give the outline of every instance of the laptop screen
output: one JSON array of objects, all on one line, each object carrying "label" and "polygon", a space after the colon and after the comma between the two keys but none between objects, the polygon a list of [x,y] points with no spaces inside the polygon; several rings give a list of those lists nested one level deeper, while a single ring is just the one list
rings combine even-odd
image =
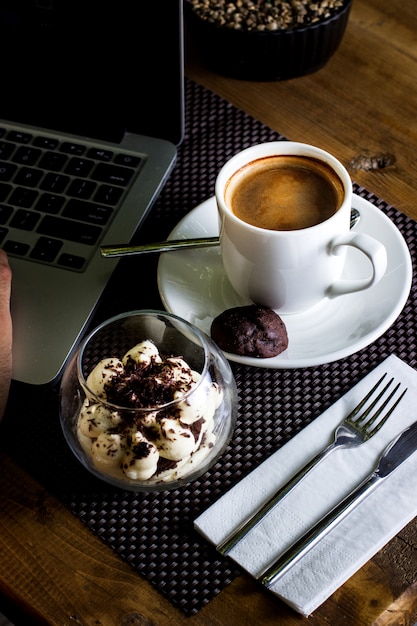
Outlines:
[{"label": "laptop screen", "polygon": [[0,55],[6,62],[2,64],[2,96],[0,102],[0,118],[105,140],[119,141],[126,131],[167,139],[177,145],[181,142],[183,130],[182,4],[181,0],[119,0],[115,3],[107,3],[100,0],[3,0],[0,4]]}]

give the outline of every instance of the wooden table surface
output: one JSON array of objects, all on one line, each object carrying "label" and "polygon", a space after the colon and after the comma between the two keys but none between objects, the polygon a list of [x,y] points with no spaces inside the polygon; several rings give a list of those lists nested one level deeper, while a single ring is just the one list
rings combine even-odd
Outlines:
[{"label": "wooden table surface", "polygon": [[[417,616],[417,521],[412,522],[308,619],[303,618],[258,586],[246,575],[240,576],[195,616],[185,617],[97,538],[12,459],[2,452],[0,459],[0,590],[6,607],[17,624],[112,626],[169,626],[185,624],[192,626],[324,625],[375,626],[415,624]],[[393,165],[377,171],[351,171],[353,180],[417,220],[417,3],[400,0],[354,0],[350,20],[342,45],[328,65],[316,74],[285,82],[255,83],[229,79],[213,74],[201,64],[187,45],[186,76],[205,86],[290,139],[313,143],[331,152],[349,167],[351,160],[359,155],[372,156],[389,152],[396,158]]]}]

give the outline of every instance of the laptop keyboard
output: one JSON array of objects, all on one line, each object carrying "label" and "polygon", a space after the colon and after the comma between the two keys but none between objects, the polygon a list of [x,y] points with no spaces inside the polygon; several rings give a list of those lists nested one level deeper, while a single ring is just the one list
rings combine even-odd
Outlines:
[{"label": "laptop keyboard", "polygon": [[0,123],[0,245],[9,255],[80,272],[85,270],[140,170],[142,159],[136,155],[108,148],[99,143],[67,140],[43,132],[38,134]]}]

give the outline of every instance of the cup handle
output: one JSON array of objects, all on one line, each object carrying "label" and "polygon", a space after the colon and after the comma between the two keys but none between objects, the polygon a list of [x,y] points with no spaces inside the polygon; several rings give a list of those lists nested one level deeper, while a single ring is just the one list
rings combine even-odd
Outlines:
[{"label": "cup handle", "polygon": [[348,280],[338,280],[328,288],[328,296],[331,297],[360,291],[366,289],[379,282],[386,272],[387,264],[387,254],[385,246],[380,242],[373,238],[363,233],[353,233],[351,232],[340,235],[333,239],[330,248],[330,253],[336,255],[341,254],[343,250],[343,246],[351,246],[357,249],[366,255],[372,264],[372,273],[370,277],[362,279]]}]

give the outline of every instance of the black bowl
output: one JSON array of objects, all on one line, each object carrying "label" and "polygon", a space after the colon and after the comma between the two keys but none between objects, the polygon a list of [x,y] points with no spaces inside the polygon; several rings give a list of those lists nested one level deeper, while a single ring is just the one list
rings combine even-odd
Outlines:
[{"label": "black bowl", "polygon": [[310,74],[322,68],[338,49],[347,26],[352,0],[348,0],[340,10],[327,19],[306,26],[272,31],[238,30],[225,26],[220,26],[209,22],[196,14],[189,0],[184,0],[184,12],[188,34],[193,45],[205,64],[216,72],[236,79],[265,81],[274,80],[284,80]]}]

